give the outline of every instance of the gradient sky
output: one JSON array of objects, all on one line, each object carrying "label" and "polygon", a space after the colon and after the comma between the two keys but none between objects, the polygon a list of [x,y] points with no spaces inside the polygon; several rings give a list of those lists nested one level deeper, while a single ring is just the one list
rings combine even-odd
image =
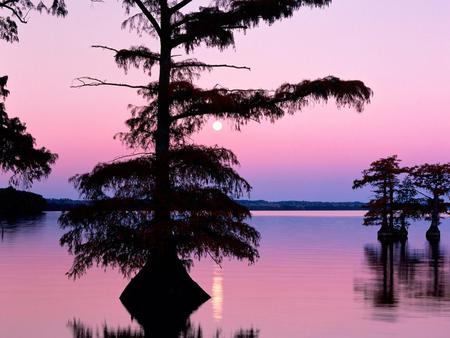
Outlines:
[{"label": "gradient sky", "polygon": [[[315,105],[275,123],[249,123],[239,134],[225,122],[223,131],[216,132],[211,129],[212,121],[194,140],[199,143],[222,145],[235,151],[241,162],[240,172],[254,186],[251,199],[284,200],[365,200],[369,195],[368,191],[351,191],[352,180],[375,159],[397,153],[407,166],[425,162],[450,162],[450,11],[450,0],[381,0],[375,1],[335,0],[328,9],[299,10],[294,17],[270,26],[264,25],[237,36],[235,49],[231,48],[223,52],[213,49],[198,49],[194,56],[205,61],[231,63],[250,66],[252,71],[220,70],[204,75],[198,82],[205,86],[221,85],[232,88],[275,88],[284,82],[293,82],[333,75],[346,79],[361,79],[375,91],[372,103],[361,113],[346,109],[337,109],[333,103]],[[119,1],[107,0],[102,3],[92,3],[88,0],[70,0],[68,18],[60,19],[32,14],[28,24],[20,27],[20,43],[12,45],[0,41],[0,74],[9,74],[11,94],[6,103],[8,114],[21,117],[39,143],[58,153],[60,157],[50,178],[33,186],[32,190],[49,197],[79,197],[67,180],[69,176],[91,170],[96,163],[110,160],[128,152],[119,141],[111,139],[114,134],[125,130],[123,122],[129,115],[126,105],[143,103],[133,90],[117,88],[96,88],[70,89],[74,77],[89,75],[109,80],[143,84],[149,81],[138,71],[131,71],[126,75],[115,66],[111,53],[90,48],[94,43],[123,48],[144,43],[157,51],[157,42],[120,29],[120,23],[125,18]],[[6,185],[7,176],[0,177],[0,185]]]}]

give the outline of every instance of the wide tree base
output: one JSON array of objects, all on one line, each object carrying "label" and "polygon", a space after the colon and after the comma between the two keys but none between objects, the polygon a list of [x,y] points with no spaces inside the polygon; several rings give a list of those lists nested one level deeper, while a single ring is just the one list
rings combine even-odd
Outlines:
[{"label": "wide tree base", "polygon": [[382,228],[378,231],[377,236],[378,234],[378,239],[382,241],[384,240],[391,241],[402,240],[406,240],[408,237],[408,233],[407,228],[404,227],[400,228]]},{"label": "wide tree base", "polygon": [[426,238],[430,241],[435,241],[440,239],[440,231],[438,227],[431,227],[427,230],[426,234]]},{"label": "wide tree base", "polygon": [[137,275],[132,279],[119,298],[133,318],[135,318],[143,327],[146,334],[151,334],[157,337],[178,337],[179,332],[186,328],[190,314],[211,297],[190,277],[182,263],[179,259],[172,259],[155,262],[147,263]]}]

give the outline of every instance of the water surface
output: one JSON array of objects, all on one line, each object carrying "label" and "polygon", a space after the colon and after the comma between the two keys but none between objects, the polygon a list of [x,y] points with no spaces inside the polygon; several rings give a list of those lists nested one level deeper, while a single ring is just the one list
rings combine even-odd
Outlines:
[{"label": "water surface", "polygon": [[[194,331],[200,329],[205,338],[215,337],[219,330],[221,337],[232,337],[240,330],[253,330],[254,335],[261,338],[292,337],[324,338],[329,337],[355,338],[366,337],[425,337],[447,337],[450,330],[450,258],[448,249],[450,242],[450,219],[444,220],[441,227],[442,237],[440,243],[431,245],[425,240],[426,222],[418,222],[411,225],[409,242],[382,246],[376,239],[376,228],[362,226],[362,213],[349,211],[290,212],[255,212],[251,222],[262,234],[259,262],[251,266],[244,262],[226,261],[220,267],[207,260],[197,263],[191,271],[193,277],[213,298],[192,314],[190,321]],[[16,338],[31,337],[76,338],[76,331],[81,327],[93,334],[102,333],[105,326],[114,331],[120,328],[139,334],[140,329],[120,303],[118,297],[128,281],[116,272],[93,269],[81,279],[74,281],[65,276],[73,258],[57,243],[62,233],[57,224],[58,212],[49,212],[42,217],[3,224],[4,229],[0,241],[0,337]]]}]

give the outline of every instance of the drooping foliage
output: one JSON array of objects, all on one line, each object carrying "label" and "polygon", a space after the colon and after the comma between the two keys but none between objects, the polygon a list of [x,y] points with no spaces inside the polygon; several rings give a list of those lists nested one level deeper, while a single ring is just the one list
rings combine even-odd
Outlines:
[{"label": "drooping foliage", "polygon": [[[126,121],[129,131],[117,135],[130,149],[144,152],[129,160],[97,165],[91,173],[75,176],[72,180],[83,196],[92,200],[91,205],[64,213],[60,221],[68,231],[61,240],[76,256],[70,274],[77,277],[93,264],[117,266],[126,274],[141,267],[147,260],[172,252],[185,261],[192,257],[210,256],[219,263],[224,256],[253,261],[258,257],[259,233],[245,222],[250,215],[248,209],[237,204],[232,199],[250,191],[250,185],[232,169],[238,163],[236,157],[228,150],[218,147],[194,146],[190,137],[201,129],[210,118],[231,120],[237,130],[250,121],[276,121],[288,113],[295,113],[311,103],[334,99],[338,106],[349,106],[360,112],[373,94],[361,81],[344,81],[332,76],[312,81],[307,80],[292,84],[283,84],[275,90],[225,88],[218,85],[206,90],[194,84],[202,72],[221,68],[248,71],[248,67],[204,62],[188,56],[200,45],[222,49],[234,45],[234,33],[292,16],[294,12],[302,7],[326,7],[332,0],[219,0],[208,5],[192,0],[171,1],[139,0],[122,0],[129,17],[121,26],[159,39],[160,51],[153,51],[145,46],[135,46],[128,49],[117,49],[106,46],[94,46],[114,53],[116,64],[126,72],[131,68],[139,68],[151,77],[156,67],[158,79],[142,85],[110,82],[91,77],[79,78],[75,87],[100,86],[116,86],[134,88],[146,101],[144,106],[131,108],[131,118]],[[177,47],[183,47],[186,52],[183,60],[178,53]]]},{"label": "drooping foliage", "polygon": [[78,276],[94,263],[106,266],[118,266],[125,275],[141,267],[154,253],[159,251],[161,245],[166,246],[171,242],[179,257],[187,261],[193,255],[198,258],[209,255],[218,263],[226,256],[234,255],[241,259],[247,259],[252,262],[258,254],[255,248],[259,240],[259,233],[244,222],[250,215],[247,209],[230,198],[238,197],[250,190],[249,184],[236,173],[232,166],[239,163],[233,153],[226,149],[215,147],[184,146],[170,150],[169,155],[170,191],[166,206],[171,214],[170,221],[165,224],[171,231],[170,238],[165,238],[154,223],[154,212],[155,206],[152,200],[157,170],[155,157],[153,154],[115,163],[97,165],[91,173],[76,176],[71,179],[84,197],[93,201],[90,205],[78,208],[63,215],[60,220],[63,226],[71,229],[60,239],[77,256],[70,274]]},{"label": "drooping foliage", "polygon": [[52,0],[47,2],[45,1],[34,2],[30,0],[0,0],[0,40],[4,40],[7,42],[19,42],[18,31],[19,23],[26,24],[27,22],[29,13],[33,11],[59,16],[65,16],[67,13],[66,5],[64,0]]},{"label": "drooping foliage", "polygon": [[[4,99],[10,94],[6,87],[9,76],[0,76],[0,172],[11,172],[12,176],[9,182],[12,185],[22,185],[28,188],[33,181],[42,179],[50,174],[51,170],[51,165],[57,160],[57,155],[52,153],[44,147],[40,148],[35,147],[36,142],[32,135],[27,133],[25,124],[17,118],[9,118],[7,114]],[[33,2],[32,0],[0,0],[0,40],[12,43],[19,41],[18,30],[18,23],[26,24],[29,13],[33,11],[58,16],[65,16],[67,12],[65,0],[57,0]]]},{"label": "drooping foliage", "polygon": [[400,161],[396,155],[388,157],[380,159],[371,163],[370,167],[362,172],[362,178],[353,182],[353,189],[358,189],[368,185],[372,187],[373,197],[367,204],[368,210],[364,217],[364,225],[381,225],[382,228],[394,228],[395,224],[395,195],[400,181],[398,176],[408,170],[400,167]]},{"label": "drooping foliage", "polygon": [[[51,170],[51,165],[57,160],[57,155],[52,153],[47,149],[43,147],[37,149],[35,140],[31,134],[27,133],[25,124],[20,121],[19,118],[11,118],[7,115],[4,102],[0,100],[0,172],[6,173],[7,172],[11,173],[10,184],[15,186],[22,185],[26,187],[30,186],[33,181],[42,179],[50,174]],[[2,77],[0,80],[0,89],[3,99],[9,93],[6,89],[7,77]]]}]

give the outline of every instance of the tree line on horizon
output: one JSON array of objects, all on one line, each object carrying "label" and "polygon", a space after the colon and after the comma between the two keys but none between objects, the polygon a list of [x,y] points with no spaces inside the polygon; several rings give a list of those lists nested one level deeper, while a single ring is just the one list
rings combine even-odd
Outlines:
[{"label": "tree line on horizon", "polygon": [[402,167],[397,155],[385,157],[371,163],[370,167],[362,172],[362,178],[353,181],[353,189],[358,189],[368,185],[373,188],[373,197],[367,204],[368,210],[364,217],[364,225],[379,225],[378,238],[394,238],[403,239],[407,237],[410,220],[426,219],[432,222],[426,233],[426,237],[431,240],[440,238],[439,226],[442,214],[450,212],[449,207],[450,203],[445,200],[450,197],[450,163],[423,164],[410,167]]}]

